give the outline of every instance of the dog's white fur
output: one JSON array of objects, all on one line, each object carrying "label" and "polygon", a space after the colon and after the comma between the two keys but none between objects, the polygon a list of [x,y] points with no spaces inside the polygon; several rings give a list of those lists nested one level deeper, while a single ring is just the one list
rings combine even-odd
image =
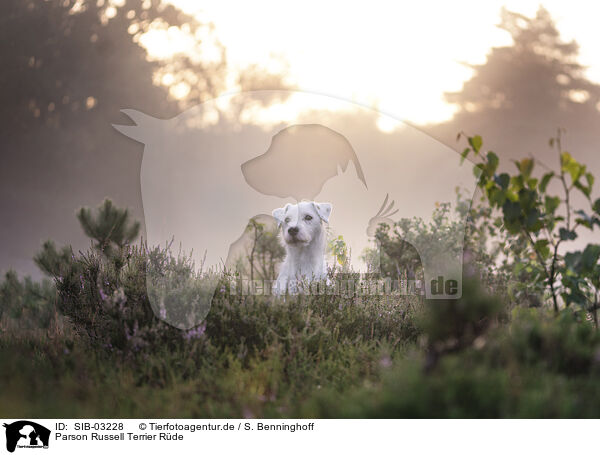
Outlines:
[{"label": "dog's white fur", "polygon": [[293,287],[292,282],[301,281],[321,280],[326,277],[325,251],[326,243],[326,232],[322,223],[328,223],[332,208],[331,203],[321,203],[310,201],[303,201],[297,204],[287,204],[282,208],[274,209],[272,214],[282,229],[282,236],[286,250],[286,257],[281,267],[274,291],[275,294],[282,294]]}]

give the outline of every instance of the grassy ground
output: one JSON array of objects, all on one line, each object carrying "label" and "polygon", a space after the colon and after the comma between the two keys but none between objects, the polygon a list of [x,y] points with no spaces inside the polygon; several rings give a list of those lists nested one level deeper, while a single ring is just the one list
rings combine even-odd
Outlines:
[{"label": "grassy ground", "polygon": [[313,413],[305,405],[319,390],[344,391],[352,387],[380,381],[382,371],[398,356],[416,342],[419,333],[414,321],[417,302],[383,301],[364,301],[328,296],[312,299],[304,297],[275,302],[269,297],[225,297],[215,300],[203,328],[182,340],[174,338],[178,330],[165,327],[152,342],[130,349],[99,346],[74,330],[69,324],[44,330],[19,330],[17,323],[0,336],[0,399],[3,416],[32,415],[38,417],[112,416],[131,417],[149,416],[164,417],[187,417],[296,416]]},{"label": "grassy ground", "polygon": [[485,294],[475,283],[467,283],[462,300],[426,303],[418,297],[357,299],[334,296],[302,296],[282,302],[266,297],[222,297],[215,300],[203,328],[177,338],[177,333],[155,321],[153,336],[131,348],[98,344],[67,322],[44,329],[20,328],[16,318],[9,329],[6,313],[0,340],[0,400],[2,417],[34,416],[39,418],[76,417],[541,417],[598,417],[600,413],[600,336],[593,326],[567,311],[556,317],[543,308],[509,311],[505,304]]}]

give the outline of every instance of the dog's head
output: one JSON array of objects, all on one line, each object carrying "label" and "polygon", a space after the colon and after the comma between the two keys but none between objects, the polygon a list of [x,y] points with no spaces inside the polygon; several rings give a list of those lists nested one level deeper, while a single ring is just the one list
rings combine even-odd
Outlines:
[{"label": "dog's head", "polygon": [[277,220],[278,226],[282,226],[283,238],[286,244],[291,245],[307,245],[320,235],[322,228],[322,222],[328,223],[332,208],[331,203],[323,203],[303,201],[297,204],[286,204],[285,207],[276,209],[272,213],[273,217]]}]

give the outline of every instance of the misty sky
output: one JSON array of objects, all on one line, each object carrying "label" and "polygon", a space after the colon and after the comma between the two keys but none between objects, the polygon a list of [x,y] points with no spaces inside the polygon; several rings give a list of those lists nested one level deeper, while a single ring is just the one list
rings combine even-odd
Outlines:
[{"label": "misty sky", "polygon": [[[501,7],[533,17],[541,4],[549,11],[565,41],[576,40],[580,47],[579,62],[588,67],[586,77],[600,83],[600,30],[597,25],[600,6],[593,2],[573,2],[526,0],[459,1],[443,2],[429,0],[414,2],[338,2],[306,1],[296,8],[287,3],[268,0],[238,3],[233,9],[228,3],[220,1],[170,0],[175,5],[215,24],[219,40],[227,47],[227,53],[233,72],[254,64],[276,72],[286,72],[286,79],[303,90],[330,95],[376,107],[392,116],[414,124],[435,123],[448,120],[457,109],[443,100],[443,92],[457,91],[474,72],[462,63],[484,63],[490,47],[511,45],[511,36],[497,27]],[[174,30],[162,30],[158,27],[142,40],[152,55],[161,56],[189,48],[189,42]],[[233,75],[229,82],[231,90],[237,88]],[[185,94],[185,88],[179,87],[173,94]]]}]

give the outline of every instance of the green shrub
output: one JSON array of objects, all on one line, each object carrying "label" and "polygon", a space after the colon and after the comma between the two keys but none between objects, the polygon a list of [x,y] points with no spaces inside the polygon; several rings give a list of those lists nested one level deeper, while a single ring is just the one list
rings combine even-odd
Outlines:
[{"label": "green shrub", "polygon": [[435,365],[431,366],[428,353],[417,350],[393,363],[382,377],[381,382],[369,388],[355,387],[342,393],[329,389],[317,393],[302,405],[301,416],[381,418],[489,418],[506,417],[567,418],[598,417],[600,402],[600,334],[589,320],[581,320],[572,311],[564,311],[557,317],[544,308],[515,309],[510,323],[492,324],[486,321],[499,310],[493,300],[481,295],[472,287],[467,286],[457,312],[461,314],[460,323],[466,330],[454,333],[454,315],[449,318],[451,328],[442,328],[442,315],[449,315],[448,308],[435,308],[437,302],[430,302],[423,323],[424,337],[430,342],[425,345],[431,349],[433,339],[439,342],[457,339],[468,340],[451,343],[452,349],[438,349]]},{"label": "green shrub", "polygon": [[20,331],[38,329],[48,329],[53,321],[57,318],[56,310],[53,304],[55,300],[55,290],[51,282],[47,280],[37,283],[28,278],[20,280],[14,271],[10,271],[5,274],[4,278],[0,283],[0,323],[13,331]]}]

